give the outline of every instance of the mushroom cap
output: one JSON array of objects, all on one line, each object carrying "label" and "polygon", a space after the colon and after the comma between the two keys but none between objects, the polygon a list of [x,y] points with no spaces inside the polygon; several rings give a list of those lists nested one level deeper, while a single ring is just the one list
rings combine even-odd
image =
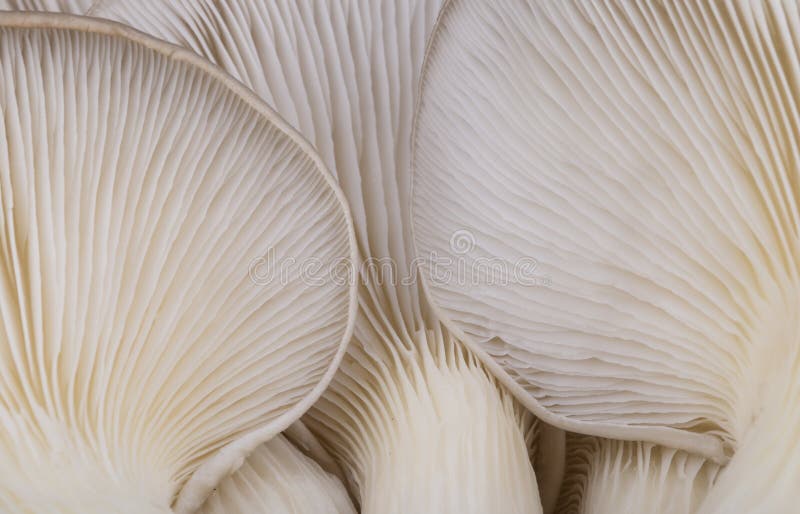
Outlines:
[{"label": "mushroom cap", "polygon": [[290,2],[285,5],[267,0],[218,2],[214,0],[98,0],[91,15],[118,21],[196,52],[247,85],[311,142],[340,183],[352,211],[363,266],[359,268],[365,287],[361,289],[361,302],[372,318],[384,318],[401,339],[415,332],[425,316],[417,280],[412,280],[415,267],[410,229],[410,140],[416,88],[427,38],[443,0],[414,0],[389,7],[370,0],[347,0],[339,2]]},{"label": "mushroom cap", "polygon": [[[437,402],[462,401],[464,396],[443,394],[441,387],[428,390],[425,380],[453,379],[449,386],[457,389],[459,379],[490,397],[480,411],[507,414],[500,422],[513,426],[528,416],[519,408],[498,411],[495,407],[511,400],[465,350],[454,352],[453,362],[431,358],[431,342],[458,346],[433,313],[417,281],[410,227],[410,142],[416,91],[426,41],[442,3],[438,0],[418,0],[390,3],[361,0],[334,2],[309,2],[145,0],[138,2],[100,0],[92,14],[112,18],[188,48],[213,61],[258,93],[313,143],[340,183],[352,209],[361,259],[358,315],[352,343],[331,386],[304,418],[331,452],[343,461],[353,490],[358,490],[364,512],[414,511],[422,505],[461,512],[470,495],[478,499],[470,505],[477,513],[494,498],[514,495],[521,509],[539,502],[532,491],[524,491],[533,475],[521,472],[506,496],[490,486],[490,480],[477,481],[482,469],[473,470],[474,488],[465,480],[447,489],[436,488],[436,466],[464,469],[445,462],[441,455],[465,448],[475,431],[432,414],[410,422],[399,409],[427,411]],[[469,454],[480,464],[485,451],[516,459],[517,455],[500,452],[498,443],[476,438],[481,449]],[[408,429],[410,424],[430,431],[418,446],[411,441],[425,432],[419,429],[396,439],[394,432]],[[528,457],[494,467],[530,465]],[[466,420],[471,406],[466,405],[453,411]],[[416,474],[400,463],[418,459]],[[389,484],[394,474],[401,474],[409,482]],[[502,449],[517,449],[509,435]],[[403,487],[416,489],[416,496],[402,495]],[[373,458],[373,454],[397,456],[398,460]],[[405,443],[402,456],[390,445]],[[460,448],[451,438],[463,438]],[[426,375],[421,370],[440,366]],[[509,429],[503,434],[521,435]]]},{"label": "mushroom cap", "polygon": [[766,401],[770,369],[784,369],[797,358],[795,315],[797,300],[798,201],[797,74],[796,8],[782,2],[569,2],[451,0],[443,10],[431,41],[421,80],[414,143],[414,231],[423,277],[441,317],[539,418],[565,429],[604,437],[644,440],[693,451],[721,461],[737,446]]},{"label": "mushroom cap", "polygon": [[115,23],[57,14],[3,13],[0,22],[0,256],[0,454],[26,471],[50,464],[47,449],[32,454],[19,448],[19,433],[47,448],[62,442],[78,460],[97,462],[114,475],[151,482],[160,477],[168,502],[179,488],[178,513],[197,507],[218,481],[241,463],[243,456],[296,420],[319,396],[335,372],[351,334],[355,310],[355,282],[328,275],[328,270],[351,267],[356,257],[352,222],[341,191],[312,147],[248,89],[194,54]]}]

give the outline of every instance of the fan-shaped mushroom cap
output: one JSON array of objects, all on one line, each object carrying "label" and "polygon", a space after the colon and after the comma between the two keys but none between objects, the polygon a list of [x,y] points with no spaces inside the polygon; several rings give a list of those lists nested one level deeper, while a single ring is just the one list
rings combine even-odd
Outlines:
[{"label": "fan-shaped mushroom cap", "polygon": [[283,436],[279,435],[255,450],[245,461],[241,468],[221,483],[200,510],[200,514],[356,514],[353,506],[341,481],[322,470],[320,466],[297,449]]},{"label": "fan-shaped mushroom cap", "polygon": [[0,0],[0,11],[43,11],[82,14],[86,13],[92,5],[93,0]]},{"label": "fan-shaped mushroom cap", "polygon": [[[492,512],[510,512],[536,502],[529,475],[519,470],[517,479],[492,492],[493,480],[484,480],[483,458],[509,459],[507,465],[517,470],[522,460],[502,450],[518,450],[508,438],[523,420],[502,417],[503,429],[491,433],[509,435],[500,441],[481,438],[485,425],[474,428],[448,421],[445,413],[466,421],[468,408],[474,416],[523,416],[523,410],[508,408],[508,399],[463,350],[452,354],[455,361],[432,359],[429,344],[456,344],[435,318],[419,288],[410,233],[410,140],[416,88],[426,40],[439,9],[441,1],[376,2],[372,0],[313,2],[145,0],[141,2],[101,0],[93,14],[113,18],[198,52],[250,86],[312,142],[338,178],[352,209],[361,256],[359,313],[348,355],[322,401],[305,418],[333,453],[341,459],[359,489],[363,512],[482,512],[492,498],[497,499]],[[464,393],[468,388],[497,396],[473,406]],[[443,458],[471,445],[477,448],[454,467]],[[446,465],[450,470],[473,474],[474,481],[454,480],[440,469]],[[435,410],[436,405],[467,401],[447,412]],[[428,413],[415,422],[409,418],[411,412]],[[396,433],[412,426],[416,429],[408,434]],[[445,385],[428,388],[428,380]]]},{"label": "fan-shaped mushroom cap", "polygon": [[221,2],[214,0],[98,0],[91,14],[119,21],[147,33],[185,47],[210,60],[254,90],[314,145],[345,191],[355,222],[361,258],[371,264],[362,267],[367,289],[361,289],[370,310],[387,318],[396,330],[413,334],[422,316],[418,281],[409,279],[415,266],[409,233],[410,184],[410,141],[415,93],[426,41],[442,0],[413,0],[393,5],[367,0],[350,0],[331,2],[288,2],[284,4],[267,0]]},{"label": "fan-shaped mushroom cap", "polygon": [[[797,293],[798,211],[798,107],[797,9],[781,2],[550,2],[507,0],[492,3],[452,0],[443,11],[423,73],[415,141],[414,228],[426,279],[437,260],[452,259],[440,272],[478,269],[474,283],[429,279],[431,293],[454,332],[469,342],[524,402],[545,420],[577,432],[657,442],[724,460],[724,446],[736,447],[775,396],[770,389],[798,369]],[[507,283],[489,280],[497,266],[507,274]]]},{"label": "fan-shaped mushroom cap", "polygon": [[[239,465],[243,456],[298,418],[317,398],[333,374],[350,336],[355,308],[355,283],[331,280],[323,271],[355,259],[354,233],[342,194],[310,145],[243,86],[193,54],[112,23],[62,15],[4,13],[0,19],[0,420],[0,510],[11,513],[166,512],[179,488],[178,513],[194,508],[220,479]],[[312,261],[318,273],[300,265]]]},{"label": "fan-shaped mushroom cap", "polygon": [[606,514],[627,513],[694,514],[712,487],[720,469],[718,465],[701,457],[647,443],[627,442],[570,434],[567,439],[569,450],[567,454],[568,470],[558,510],[565,514]]}]

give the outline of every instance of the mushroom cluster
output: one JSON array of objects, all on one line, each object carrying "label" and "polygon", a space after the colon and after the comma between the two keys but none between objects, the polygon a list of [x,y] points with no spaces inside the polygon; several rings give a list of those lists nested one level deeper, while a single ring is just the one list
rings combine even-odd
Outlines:
[{"label": "mushroom cluster", "polygon": [[0,0],[0,514],[796,514],[800,497],[800,332],[793,329],[800,290],[800,28],[800,2],[786,0]]}]

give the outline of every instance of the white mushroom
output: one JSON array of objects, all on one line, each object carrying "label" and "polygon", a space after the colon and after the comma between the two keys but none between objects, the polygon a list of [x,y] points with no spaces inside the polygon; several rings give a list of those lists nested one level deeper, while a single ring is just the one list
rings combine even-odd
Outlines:
[{"label": "white mushroom", "polygon": [[342,460],[360,497],[362,513],[530,513],[541,512],[540,500],[531,461],[537,426],[534,418],[500,388],[474,356],[448,334],[432,330],[415,336],[413,348],[399,349],[384,343],[377,335],[357,339],[364,342],[350,347],[339,372],[329,388],[305,418],[309,424]]},{"label": "white mushroom", "polygon": [[323,270],[355,259],[353,227],[340,190],[312,148],[250,91],[195,55],[116,24],[63,15],[4,12],[0,18],[0,435],[0,511],[10,514],[167,513],[177,493],[176,512],[188,512],[255,447],[284,429],[316,400],[335,371],[351,333],[355,304],[355,285],[309,274],[298,266],[284,266],[281,276],[269,277],[270,266],[253,267],[265,254],[276,263],[315,261]]},{"label": "white mushroom", "polygon": [[372,0],[315,2],[145,0],[141,2],[100,0],[92,14],[115,19],[198,52],[250,86],[312,142],[339,180],[353,212],[361,257],[359,311],[352,344],[324,399],[310,411],[305,421],[344,464],[365,513],[498,513],[535,512],[541,509],[524,438],[533,421],[439,323],[419,289],[410,234],[410,140],[415,93],[426,40],[440,6],[440,1],[376,2]]},{"label": "white mushroom", "polygon": [[[425,276],[442,318],[537,416],[562,428],[605,437],[643,440],[693,452],[721,462],[736,452],[699,511],[704,512],[796,512],[794,485],[800,480],[798,298],[798,196],[800,61],[797,54],[800,14],[794,1],[567,1],[503,0],[496,2],[453,0],[444,8],[423,73],[415,140],[414,227]],[[436,278],[462,269],[477,279],[473,284]]]}]

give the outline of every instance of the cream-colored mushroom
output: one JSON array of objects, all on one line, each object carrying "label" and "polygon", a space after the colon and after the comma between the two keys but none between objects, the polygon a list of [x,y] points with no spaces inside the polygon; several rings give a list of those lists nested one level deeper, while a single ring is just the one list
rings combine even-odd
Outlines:
[{"label": "cream-colored mushroom", "polygon": [[[430,291],[443,319],[538,417],[563,428],[604,437],[649,441],[728,463],[699,512],[795,512],[793,484],[800,479],[798,402],[800,363],[796,309],[798,304],[798,111],[800,13],[793,1],[565,1],[503,0],[496,2],[451,0],[441,16],[422,77],[420,107],[415,129],[414,230],[426,278],[438,264],[440,273],[468,270],[478,283],[429,280]],[[506,273],[507,283],[496,280],[498,268]]]},{"label": "cream-colored mushroom", "polygon": [[259,444],[282,431],[317,399],[336,369],[350,336],[355,308],[355,285],[314,274],[298,265],[281,267],[280,277],[268,275],[276,268],[252,266],[266,255],[276,263],[315,261],[321,270],[353,262],[355,251],[352,223],[341,192],[310,145],[246,88],[194,54],[116,24],[78,17],[32,13],[3,13],[0,17],[0,445],[0,511],[11,514],[168,513],[177,494],[176,512],[187,512]]},{"label": "cream-colored mushroom", "polygon": [[353,213],[361,257],[359,307],[353,342],[332,385],[304,419],[344,466],[364,513],[531,513],[541,509],[524,436],[534,421],[499,387],[493,377],[440,325],[419,288],[410,233],[410,141],[416,86],[426,41],[440,6],[440,1],[376,2],[369,0],[335,2],[205,1],[198,2],[154,0],[139,2],[100,0],[92,14],[115,19],[198,52],[250,86],[310,140],[339,180]]}]

